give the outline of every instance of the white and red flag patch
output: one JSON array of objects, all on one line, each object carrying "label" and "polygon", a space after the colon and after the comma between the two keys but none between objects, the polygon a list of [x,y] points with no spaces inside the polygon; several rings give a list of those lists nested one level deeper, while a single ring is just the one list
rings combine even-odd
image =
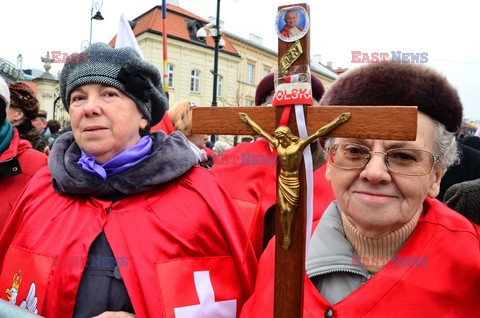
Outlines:
[{"label": "white and red flag patch", "polygon": [[165,313],[167,318],[198,318],[205,317],[232,318],[237,317],[244,300],[242,293],[242,287],[238,277],[234,262],[231,257],[208,257],[206,258],[191,258],[179,259],[157,264],[157,271]]}]

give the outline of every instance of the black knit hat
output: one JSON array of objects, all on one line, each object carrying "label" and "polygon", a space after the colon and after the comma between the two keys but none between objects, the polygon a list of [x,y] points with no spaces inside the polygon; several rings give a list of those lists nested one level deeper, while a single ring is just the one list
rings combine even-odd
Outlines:
[{"label": "black knit hat", "polygon": [[79,54],[73,54],[69,56],[62,70],[60,77],[60,85],[62,101],[68,111],[69,107],[70,95],[77,87],[87,84],[102,84],[114,87],[121,91],[134,101],[139,109],[152,126],[159,122],[168,108],[168,101],[163,90],[161,79],[158,69],[153,65],[142,59],[134,49],[128,47],[116,49],[111,47],[104,43],[94,43],[83,52]]},{"label": "black knit hat", "polygon": [[[263,78],[259,83],[256,89],[255,98],[255,106],[259,106],[265,102],[269,96],[275,92],[274,79],[274,73],[270,73]],[[320,100],[324,92],[324,87],[319,79],[312,75],[311,77],[312,93],[314,100]]]},{"label": "black knit hat", "polygon": [[457,90],[449,84],[446,78],[431,68],[420,64],[392,63],[376,63],[352,69],[339,77],[321,99],[320,105],[369,105],[373,106],[390,105],[418,106],[418,110],[426,114],[444,125],[448,131],[455,133],[461,128],[463,109]]}]

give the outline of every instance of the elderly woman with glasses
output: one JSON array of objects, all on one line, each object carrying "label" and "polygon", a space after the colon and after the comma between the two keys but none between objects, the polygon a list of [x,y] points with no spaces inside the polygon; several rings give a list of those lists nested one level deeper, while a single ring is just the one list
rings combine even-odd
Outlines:
[{"label": "elderly woman with glasses", "polygon": [[[462,121],[462,106],[456,90],[440,75],[428,67],[411,64],[380,63],[357,68],[348,72],[336,81],[322,99],[321,105],[418,105],[418,124],[416,141],[377,140],[346,138],[332,138],[327,141],[328,153],[327,179],[331,182],[336,199],[326,210],[314,230],[306,259],[304,306],[304,317],[427,317],[480,316],[480,252],[479,227],[435,199],[444,173],[457,159],[454,133],[459,129]],[[260,261],[255,292],[242,311],[242,317],[271,317],[273,308],[273,274],[274,242],[271,242]]]}]

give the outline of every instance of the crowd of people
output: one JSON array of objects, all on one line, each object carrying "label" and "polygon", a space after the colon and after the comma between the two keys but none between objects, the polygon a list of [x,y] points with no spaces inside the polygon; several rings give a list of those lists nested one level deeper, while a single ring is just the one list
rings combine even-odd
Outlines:
[{"label": "crowd of people", "polygon": [[[169,106],[158,69],[129,48],[116,49],[98,42],[86,48],[86,63],[66,63],[60,75],[61,99],[69,114],[69,127],[62,130],[58,121],[49,118],[26,83],[6,83],[0,77],[0,187],[4,194],[0,209],[0,286],[6,290],[0,299],[44,317],[273,317],[275,256],[274,219],[279,140],[257,129],[265,138],[233,145],[220,142],[208,148],[209,136],[192,134],[192,102],[185,100]],[[478,137],[456,138],[462,123],[463,109],[458,93],[446,78],[431,68],[419,64],[379,63],[354,68],[341,75],[326,92],[320,80],[310,77],[314,107],[342,105],[418,105],[417,137],[412,141],[379,140],[335,137],[315,140],[309,147],[313,160],[313,229],[306,258],[304,281],[304,317],[341,317],[480,316],[480,270],[479,163]],[[271,105],[275,90],[274,74],[269,74],[257,85],[256,105]],[[244,164],[248,156],[271,158],[262,164]],[[120,56],[122,60],[88,60],[89,56]],[[292,11],[288,17],[295,24]]]}]

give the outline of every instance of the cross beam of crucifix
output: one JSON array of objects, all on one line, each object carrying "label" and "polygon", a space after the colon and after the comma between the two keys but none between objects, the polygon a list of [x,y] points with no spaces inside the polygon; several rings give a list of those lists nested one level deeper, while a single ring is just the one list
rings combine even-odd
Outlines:
[{"label": "cross beam of crucifix", "polygon": [[[412,140],[416,139],[417,119],[417,106],[389,106],[320,106],[306,107],[307,131],[312,133],[329,122],[342,113],[349,112],[353,115],[346,124],[340,126],[325,136],[334,137],[392,140]],[[278,125],[281,115],[281,107],[261,106],[226,106],[224,107],[196,107],[192,109],[193,113],[192,119],[193,123],[192,133],[227,135],[255,135],[254,130],[240,120],[238,113],[244,112],[268,133],[273,134]],[[294,127],[295,119],[292,115],[288,123],[288,127]]]},{"label": "cross beam of crucifix", "polygon": [[[387,106],[336,106],[304,107],[308,134],[311,134],[334,119],[341,114],[347,112],[352,115],[346,123],[329,132],[325,136],[336,137],[391,140],[415,140],[417,125],[417,106]],[[275,215],[276,238],[274,314],[276,318],[299,318],[303,316],[303,286],[305,270],[306,214],[306,180],[305,169],[303,163],[300,172],[300,196],[291,233],[291,246],[287,249],[283,248],[283,237],[278,199]],[[238,114],[242,112],[246,114],[267,132],[272,135],[277,127],[284,107],[194,107],[192,133],[234,135],[255,134],[251,127],[241,121]],[[279,68],[284,76],[294,74],[293,67],[305,65],[309,65],[309,29],[304,36],[293,44],[279,39]],[[298,4],[279,7],[279,12],[285,11],[290,7],[303,7],[305,13],[309,16],[309,9],[307,4]],[[298,134],[295,116],[289,116],[288,125],[294,134]],[[302,48],[301,53],[292,59],[292,47],[299,44]],[[280,167],[276,169],[279,177]],[[296,47],[296,53],[301,51]]]}]

